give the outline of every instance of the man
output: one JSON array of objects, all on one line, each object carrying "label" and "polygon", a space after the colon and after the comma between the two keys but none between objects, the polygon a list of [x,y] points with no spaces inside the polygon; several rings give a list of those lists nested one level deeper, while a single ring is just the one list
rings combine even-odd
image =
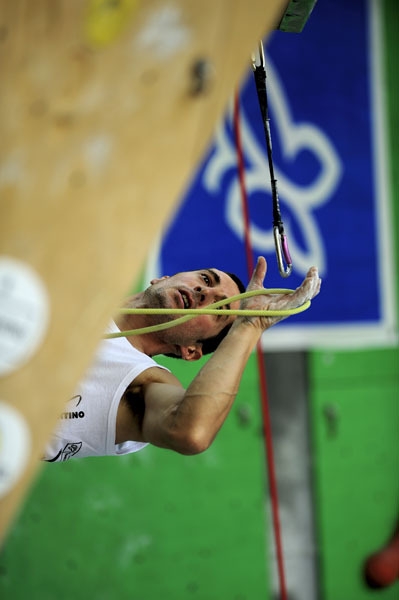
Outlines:
[{"label": "man", "polygon": [[[208,316],[202,315],[174,327],[153,333],[107,340],[103,342],[95,360],[61,418],[57,429],[45,452],[44,459],[50,462],[60,462],[75,457],[125,454],[139,450],[149,443],[187,455],[201,453],[209,447],[230,411],[247,361],[263,332],[279,321],[281,317],[260,317]],[[237,295],[242,289],[235,277],[216,269],[204,269],[153,280],[150,287],[130,298],[126,306],[137,308],[202,308],[220,300]],[[319,292],[321,282],[316,268],[312,266],[301,286],[291,295],[261,295],[232,303],[231,309],[273,310],[294,308],[303,304]],[[216,350],[186,390],[171,372],[157,364],[151,357],[161,354],[173,355],[189,361],[196,360],[212,349],[213,344],[218,344]],[[109,331],[139,329],[174,317],[129,314],[121,316]],[[262,289],[267,266],[264,258],[260,256],[247,290]]]}]

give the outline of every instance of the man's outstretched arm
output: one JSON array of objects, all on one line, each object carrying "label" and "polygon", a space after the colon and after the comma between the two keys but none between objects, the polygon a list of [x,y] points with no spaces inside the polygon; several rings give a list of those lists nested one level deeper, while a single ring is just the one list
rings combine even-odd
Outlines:
[{"label": "man's outstretched arm", "polygon": [[[150,383],[144,387],[145,410],[142,427],[142,435],[144,440],[161,447],[169,448],[184,454],[195,454],[206,450],[211,444],[226,418],[237,394],[244,369],[252,351],[259,340],[263,332],[283,318],[280,317],[237,317],[228,333],[212,356],[202,368],[186,390],[172,384],[162,383]],[[296,308],[319,293],[321,281],[318,275],[317,269],[312,267],[301,285],[293,294],[256,296],[245,300],[241,303],[241,309],[274,310]],[[266,271],[266,261],[262,256],[258,261],[247,290],[262,289]]]}]

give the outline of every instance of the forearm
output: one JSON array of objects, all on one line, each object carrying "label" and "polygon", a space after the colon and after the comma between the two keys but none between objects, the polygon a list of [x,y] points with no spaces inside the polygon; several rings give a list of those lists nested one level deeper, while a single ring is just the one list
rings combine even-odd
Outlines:
[{"label": "forearm", "polygon": [[183,428],[189,434],[195,448],[199,451],[206,449],[211,443],[228,415],[238,391],[243,372],[252,351],[260,337],[261,331],[249,323],[236,322],[226,337],[212,356],[203,367],[187,389],[173,416],[175,429]]}]

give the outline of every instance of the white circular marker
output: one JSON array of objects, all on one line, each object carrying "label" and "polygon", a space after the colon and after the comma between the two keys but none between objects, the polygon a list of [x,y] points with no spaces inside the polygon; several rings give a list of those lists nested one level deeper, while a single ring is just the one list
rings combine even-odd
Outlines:
[{"label": "white circular marker", "polygon": [[7,494],[14,486],[17,482],[22,474],[27,464],[31,446],[29,429],[25,420],[21,413],[12,406],[0,401],[0,498]]},{"label": "white circular marker", "polygon": [[40,278],[29,265],[10,257],[0,256],[0,376],[7,374],[15,370],[28,361],[40,345],[47,329],[49,320],[49,302],[46,290]]}]

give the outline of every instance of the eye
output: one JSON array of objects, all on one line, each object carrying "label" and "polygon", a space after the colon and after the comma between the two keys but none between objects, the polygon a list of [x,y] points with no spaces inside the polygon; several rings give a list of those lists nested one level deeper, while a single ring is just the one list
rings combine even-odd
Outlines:
[{"label": "eye", "polygon": [[207,274],[204,273],[202,274],[201,275],[206,285],[209,286],[211,284],[211,280]]}]

